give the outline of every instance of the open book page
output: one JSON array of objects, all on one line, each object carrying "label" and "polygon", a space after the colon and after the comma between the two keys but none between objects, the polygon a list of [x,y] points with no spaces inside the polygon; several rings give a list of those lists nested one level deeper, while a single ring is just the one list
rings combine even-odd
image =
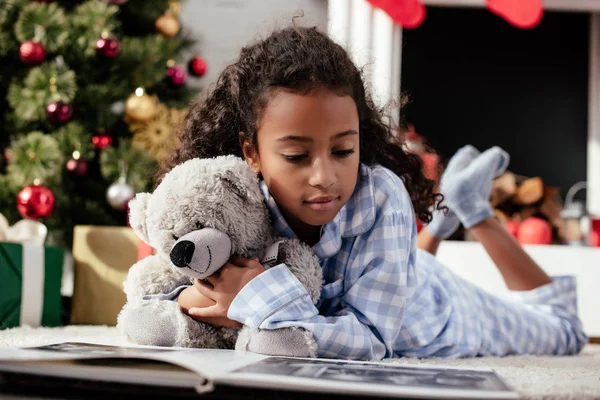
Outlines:
[{"label": "open book page", "polygon": [[[212,391],[215,386],[224,385],[233,387],[286,390],[390,397],[433,398],[475,398],[510,399],[518,397],[491,369],[460,369],[456,368],[407,366],[388,363],[362,362],[357,361],[271,357],[252,353],[229,350],[160,348],[147,346],[124,347],[96,344],[68,342],[28,349],[0,349],[0,371],[6,371],[42,374],[67,377],[75,375],[80,378],[111,381],[131,382],[165,386],[192,387],[199,392]],[[140,360],[162,361],[179,367],[172,367],[144,362]]]}]

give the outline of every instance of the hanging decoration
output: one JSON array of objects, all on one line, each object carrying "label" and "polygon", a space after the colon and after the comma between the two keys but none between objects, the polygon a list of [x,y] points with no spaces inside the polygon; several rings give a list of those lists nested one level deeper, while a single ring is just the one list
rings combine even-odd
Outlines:
[{"label": "hanging decoration", "polygon": [[102,132],[98,134],[97,134],[92,137],[92,144],[93,142],[95,148],[99,150],[101,150],[112,144],[112,137],[103,132]]},{"label": "hanging decoration", "polygon": [[146,122],[133,122],[128,126],[133,134],[133,145],[142,148],[152,155],[159,162],[165,160],[171,153],[178,142],[178,138],[175,131],[181,123],[185,114],[186,110],[180,110],[173,108],[168,108],[162,104],[158,106],[158,111],[152,119]]},{"label": "hanging decoration", "polygon": [[486,0],[486,7],[495,14],[503,18],[514,26],[523,29],[529,29],[538,25],[542,19],[543,13],[543,7],[542,0]]},{"label": "hanging decoration", "polygon": [[103,32],[100,39],[96,40],[96,53],[100,56],[108,59],[112,59],[116,57],[120,52],[120,44],[119,40],[113,37],[109,36],[107,32]]},{"label": "hanging decoration", "polygon": [[50,189],[42,185],[36,180],[33,185],[29,185],[23,188],[17,195],[17,208],[19,213],[23,218],[38,219],[49,216],[52,212],[54,207],[55,201],[54,195]]},{"label": "hanging decoration", "polygon": [[205,60],[201,57],[197,56],[194,56],[188,63],[188,70],[190,74],[197,77],[201,77],[205,75],[207,71],[207,64]]},{"label": "hanging decoration", "polygon": [[120,176],[117,182],[110,185],[106,194],[107,201],[111,207],[117,210],[122,211],[126,210],[129,202],[135,195],[134,189],[127,183],[127,164],[124,160],[120,160]]},{"label": "hanging decoration", "polygon": [[159,104],[158,99],[155,95],[149,96],[142,87],[136,89],[134,94],[130,95],[125,102],[125,111],[127,119],[139,122],[143,122],[149,120],[156,114],[158,105]]},{"label": "hanging decoration", "polygon": [[[529,29],[538,25],[542,18],[543,14],[543,5],[542,0],[486,0],[485,4],[488,10],[501,17],[514,26],[523,29]],[[367,0],[371,5],[384,11],[391,17],[394,22],[406,29],[412,29],[416,28],[422,24],[426,15],[426,11],[424,5],[418,0]]]},{"label": "hanging decoration", "polygon": [[73,113],[73,109],[71,105],[61,101],[54,102],[47,104],[46,111],[48,119],[57,125],[67,123],[71,118]]},{"label": "hanging decoration", "polygon": [[34,40],[28,40],[21,44],[19,51],[20,53],[21,60],[25,63],[29,65],[36,65],[41,63],[45,59],[46,53],[44,47],[41,43]]},{"label": "hanging decoration", "polygon": [[174,60],[170,60],[166,63],[168,68],[166,74],[166,78],[169,83],[176,87],[180,87],[185,83],[187,78],[186,73],[180,65],[176,65]]},{"label": "hanging decoration", "polygon": [[86,175],[88,168],[88,164],[86,160],[82,159],[79,151],[73,151],[73,157],[67,161],[65,167],[68,174],[74,177],[82,177]]},{"label": "hanging decoration", "polygon": [[179,33],[181,27],[179,22],[177,18],[168,11],[159,17],[155,22],[155,26],[159,33],[166,37],[171,38],[175,36]]},{"label": "hanging decoration", "polygon": [[368,0],[373,6],[381,9],[387,13],[392,19],[396,23],[406,29],[412,29],[416,28],[424,21],[426,13],[424,5],[418,0]]}]

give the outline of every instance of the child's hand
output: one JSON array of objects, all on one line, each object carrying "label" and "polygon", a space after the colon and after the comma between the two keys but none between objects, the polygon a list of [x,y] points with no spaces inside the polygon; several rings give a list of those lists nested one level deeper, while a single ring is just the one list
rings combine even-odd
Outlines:
[{"label": "child's hand", "polygon": [[[183,290],[178,297],[178,303],[183,312],[189,315],[189,310],[195,308],[206,308],[215,305],[214,301],[201,294],[195,287],[189,287]],[[205,318],[201,320],[191,315],[190,317],[201,322],[207,323],[214,326],[235,327],[242,326],[239,322],[231,320],[227,318]]]},{"label": "child's hand", "polygon": [[[244,286],[265,270],[257,259],[251,260],[239,257],[232,257],[232,259],[221,268],[217,273],[210,276],[204,281],[194,280],[194,286],[198,291],[202,295],[213,301],[216,304],[202,308],[195,307],[188,310],[188,314],[198,321],[215,324],[213,318],[227,318],[227,314],[230,306],[234,299]],[[237,321],[230,321],[237,324],[236,326],[242,326]],[[218,324],[221,326],[235,326],[233,325],[224,325]]]}]

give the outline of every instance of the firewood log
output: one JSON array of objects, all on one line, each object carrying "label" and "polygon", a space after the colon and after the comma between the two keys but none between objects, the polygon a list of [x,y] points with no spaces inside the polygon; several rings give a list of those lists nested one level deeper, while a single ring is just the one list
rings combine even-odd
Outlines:
[{"label": "firewood log", "polygon": [[544,194],[544,185],[542,179],[538,177],[534,177],[524,181],[518,186],[517,191],[515,195],[512,199],[512,202],[519,205],[531,205],[541,200]]},{"label": "firewood log", "polygon": [[506,172],[501,176],[493,181],[492,186],[492,190],[490,196],[490,202],[493,208],[503,203],[514,196],[517,192],[516,176],[510,172]]}]

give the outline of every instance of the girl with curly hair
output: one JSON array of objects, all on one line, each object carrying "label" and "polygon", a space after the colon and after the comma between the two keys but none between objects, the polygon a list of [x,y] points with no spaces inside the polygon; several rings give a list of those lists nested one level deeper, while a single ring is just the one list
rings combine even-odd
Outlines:
[{"label": "girl with curly hair", "polygon": [[[576,354],[587,340],[577,316],[574,280],[570,277],[549,278],[495,220],[488,200],[492,180],[507,168],[508,154],[496,147],[481,153],[469,145],[456,152],[445,171],[440,182],[448,207],[439,206],[443,196],[435,191],[435,182],[424,178],[418,158],[404,151],[368,94],[360,72],[344,49],[315,28],[292,27],[277,31],[258,43],[242,49],[238,61],[226,67],[208,95],[192,106],[180,134],[180,145],[163,172],[189,159],[233,155],[242,156],[257,173],[276,235],[299,239],[310,245],[322,264],[324,279],[321,298],[316,307],[298,280],[281,264],[266,270],[257,259],[232,258],[220,271],[227,279],[216,276],[193,283],[203,301],[185,307],[191,317],[200,321],[226,326],[246,325],[265,331],[294,326],[305,331],[314,346],[307,356],[359,359],[379,359],[396,356],[457,357],[522,353]],[[497,265],[514,297],[511,301],[493,296],[456,276],[433,257],[440,241],[454,232],[461,222],[477,238]],[[416,217],[428,225],[417,236]]]}]

